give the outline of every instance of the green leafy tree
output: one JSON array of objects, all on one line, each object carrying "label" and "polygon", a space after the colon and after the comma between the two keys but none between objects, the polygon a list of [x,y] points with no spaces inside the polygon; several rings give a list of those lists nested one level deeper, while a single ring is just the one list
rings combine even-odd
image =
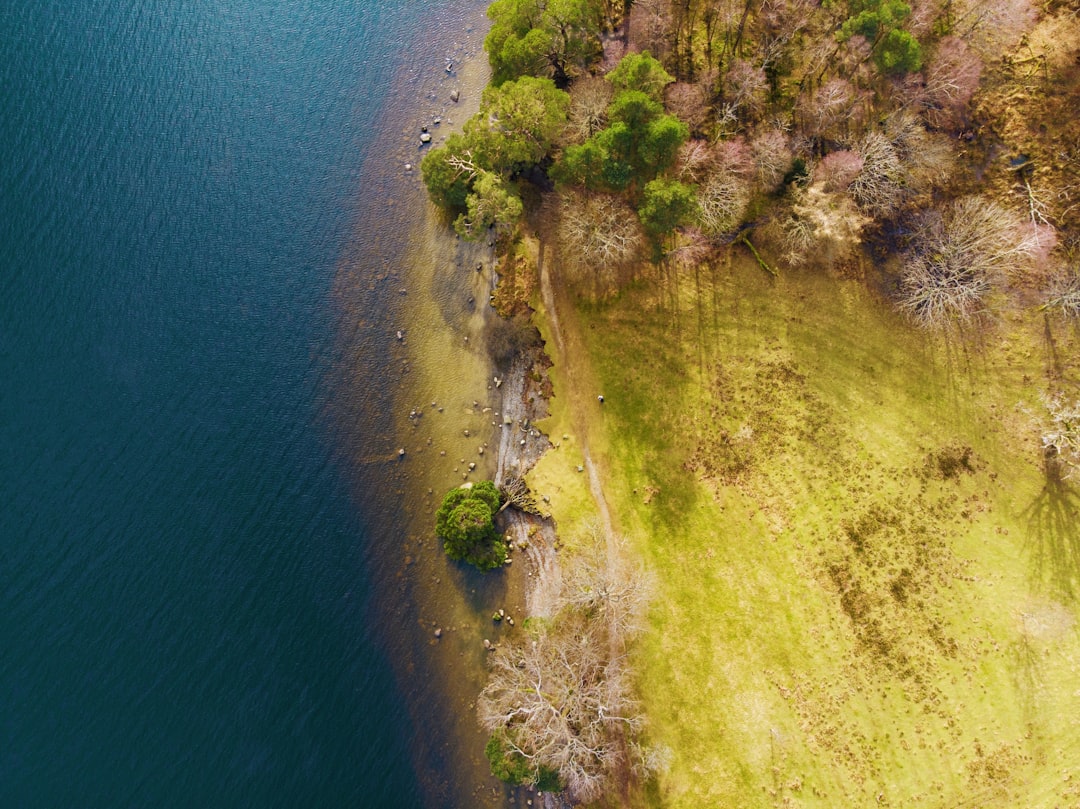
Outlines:
[{"label": "green leafy tree", "polygon": [[911,13],[911,7],[902,0],[860,0],[849,5],[850,17],[842,24],[837,36],[841,43],[856,35],[862,35],[870,44],[875,63],[883,73],[897,74],[919,70],[922,65],[922,51],[918,41],[908,32],[902,29],[902,25]]},{"label": "green leafy tree", "polygon": [[484,43],[493,70],[492,83],[498,85],[525,75],[550,77],[560,87],[567,87],[571,79],[602,55],[600,36],[604,21],[604,9],[601,0],[496,0],[487,8],[492,25]]},{"label": "green leafy tree", "polygon": [[693,187],[675,180],[662,178],[650,181],[644,189],[641,205],[638,210],[639,217],[645,230],[657,242],[672,233],[675,229],[692,221],[697,211],[696,193]]},{"label": "green leafy tree", "polygon": [[553,174],[557,181],[581,185],[592,190],[625,191],[634,181],[645,182],[655,177],[673,164],[680,148],[689,136],[689,128],[676,118],[664,113],[662,105],[644,92],[637,90],[624,90],[615,96],[607,111],[610,124],[580,145],[567,147]]},{"label": "green leafy tree", "polygon": [[689,130],[686,124],[673,116],[665,114],[652,121],[646,126],[639,150],[641,165],[649,167],[654,174],[665,171],[675,162],[680,148],[689,136]]},{"label": "green leafy tree", "polygon": [[467,562],[483,570],[489,570],[505,564],[507,553],[507,546],[495,528],[493,516],[500,508],[502,497],[491,482],[487,481],[470,487],[458,487],[448,492],[436,514],[436,535],[443,540],[445,553],[453,560]]},{"label": "green leafy tree", "polygon": [[609,153],[601,144],[598,138],[591,137],[581,144],[568,146],[564,151],[560,159],[552,169],[552,176],[557,182],[570,185],[577,185],[596,190],[608,185],[605,176],[605,169],[610,159]]},{"label": "green leafy tree", "polygon": [[486,480],[475,483],[471,488],[465,490],[471,493],[471,497],[483,501],[489,508],[494,515],[503,505],[504,499],[503,495],[496,486],[493,481]]},{"label": "green leafy tree", "polygon": [[558,89],[550,79],[524,76],[516,80],[486,88],[482,98],[480,112],[466,123],[464,130],[465,139],[471,144],[481,165],[488,170],[504,173],[512,173],[540,162],[549,152],[566,123],[569,106],[569,95]]},{"label": "green leafy tree", "polygon": [[641,91],[657,102],[662,101],[665,87],[675,80],[665,69],[662,64],[647,51],[628,54],[605,76],[617,92],[629,90]]},{"label": "green leafy tree", "polygon": [[467,122],[462,133],[450,135],[445,146],[431,150],[421,163],[421,171],[431,199],[450,214],[457,214],[454,227],[466,238],[480,238],[488,227],[511,228],[522,215],[523,207],[513,179],[521,172],[546,159],[565,124],[570,97],[550,80],[525,76],[497,87],[489,87],[484,92],[479,113]]},{"label": "green leafy tree", "polygon": [[890,74],[900,74],[918,71],[922,66],[923,58],[921,46],[915,38],[907,31],[900,29],[893,29],[884,36],[874,53],[875,63],[882,72]]},{"label": "green leafy tree", "polygon": [[492,172],[483,171],[478,174],[466,199],[466,211],[456,219],[454,224],[455,230],[465,239],[476,239],[485,229],[492,228],[502,231],[512,228],[522,215],[523,207],[521,199],[508,183]]},{"label": "green leafy tree", "polygon": [[420,165],[422,177],[432,201],[441,208],[448,210],[456,210],[465,208],[473,173],[462,167],[460,157],[469,151],[468,144],[460,134],[454,133],[448,139],[446,145],[431,150],[423,159]]}]

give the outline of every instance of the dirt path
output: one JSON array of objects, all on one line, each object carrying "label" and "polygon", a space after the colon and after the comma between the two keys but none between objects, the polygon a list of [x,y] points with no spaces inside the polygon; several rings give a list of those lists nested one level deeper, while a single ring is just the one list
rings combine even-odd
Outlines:
[{"label": "dirt path", "polygon": [[550,249],[541,241],[538,257],[541,296],[551,325],[552,336],[558,356],[556,362],[565,374],[571,423],[578,439],[591,494],[597,506],[609,556],[615,553],[615,534],[609,507],[604,493],[598,468],[592,457],[589,444],[590,408],[603,408],[602,404],[596,398],[599,393],[599,386],[584,358],[586,354],[577,322],[570,313],[564,320],[560,318],[559,311],[571,312],[571,303],[567,300],[565,291],[552,283],[550,263]]}]

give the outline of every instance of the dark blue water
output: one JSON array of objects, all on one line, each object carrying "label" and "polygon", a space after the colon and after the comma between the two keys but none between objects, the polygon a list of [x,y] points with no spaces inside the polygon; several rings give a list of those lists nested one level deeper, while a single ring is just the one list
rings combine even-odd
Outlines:
[{"label": "dark blue water", "polygon": [[409,759],[411,738],[389,668],[365,622],[371,590],[365,574],[368,531],[327,410],[340,348],[329,300],[336,267],[354,234],[363,159],[410,31],[435,10],[408,0],[185,0],[5,0],[0,12],[0,806],[411,806],[419,803]]}]

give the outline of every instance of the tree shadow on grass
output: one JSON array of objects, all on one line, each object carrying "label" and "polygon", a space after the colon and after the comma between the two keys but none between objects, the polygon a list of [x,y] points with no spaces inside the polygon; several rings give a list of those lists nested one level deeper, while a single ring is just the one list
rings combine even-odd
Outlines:
[{"label": "tree shadow on grass", "polygon": [[1080,490],[1076,482],[1064,479],[1058,470],[1048,467],[1044,486],[1040,493],[1022,513],[1027,522],[1029,550],[1033,563],[1032,574],[1038,582],[1048,585],[1059,600],[1073,602],[1080,591]]}]

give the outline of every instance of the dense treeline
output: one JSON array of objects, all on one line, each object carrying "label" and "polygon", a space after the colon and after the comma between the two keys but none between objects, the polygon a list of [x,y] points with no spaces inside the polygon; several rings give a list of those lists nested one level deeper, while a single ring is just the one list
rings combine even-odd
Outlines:
[{"label": "dense treeline", "polygon": [[[738,0],[498,0],[488,9],[493,25],[485,42],[494,74],[478,115],[423,160],[423,175],[432,196],[465,238],[512,231],[525,212],[522,190],[528,184],[554,182],[561,194],[563,240],[580,272],[610,275],[612,265],[634,264],[644,256],[659,261],[676,256],[698,259],[719,245],[753,237],[782,265],[833,264],[855,259],[868,241],[903,256],[896,296],[900,307],[922,325],[939,326],[976,318],[1002,290],[1025,281],[1045,287],[1045,301],[1063,314],[1075,314],[1080,287],[1075,269],[1078,216],[1071,187],[1041,187],[1032,177],[1051,168],[1020,156],[1014,179],[1024,193],[987,194],[974,183],[974,164],[991,147],[971,108],[977,89],[1016,78],[1001,65],[1031,33],[1041,15],[1027,0],[992,5],[975,0]],[[1035,56],[1044,92],[1061,83],[1067,68],[1049,49]],[[963,230],[973,214],[986,238],[973,242]],[[1059,185],[1070,175],[1065,167],[1046,182]],[[1041,13],[1047,24],[1056,19],[1053,7]]]}]

